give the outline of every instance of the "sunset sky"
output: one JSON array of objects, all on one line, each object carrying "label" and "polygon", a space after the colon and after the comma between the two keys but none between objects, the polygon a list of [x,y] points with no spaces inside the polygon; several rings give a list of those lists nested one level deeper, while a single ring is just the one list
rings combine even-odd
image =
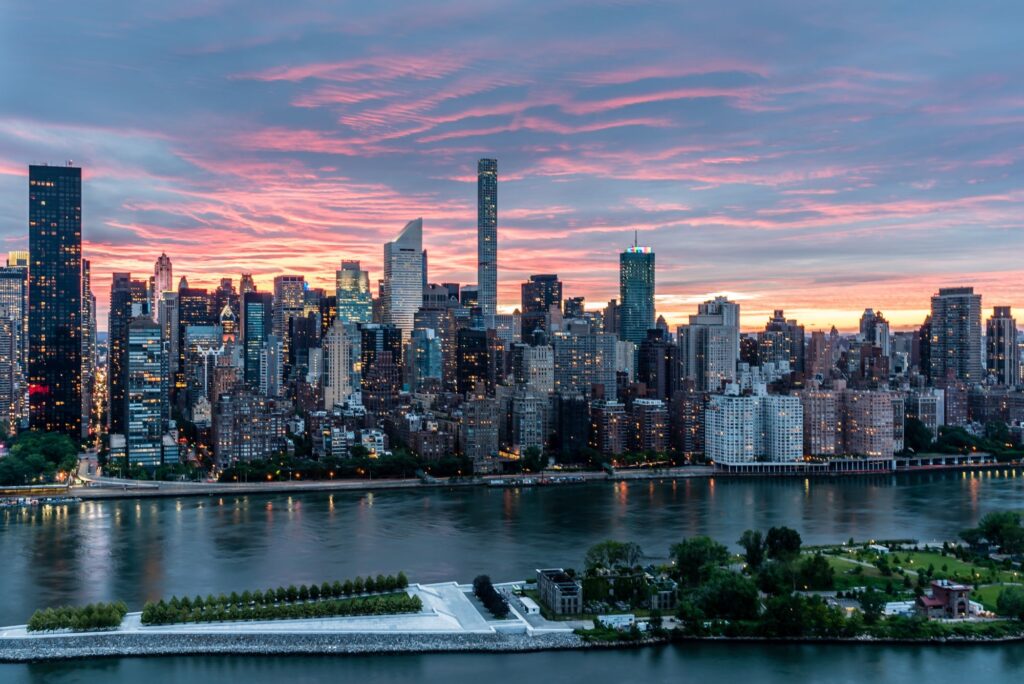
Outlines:
[{"label": "sunset sky", "polygon": [[499,300],[504,310],[519,304],[519,284],[529,273],[558,272],[568,296],[585,295],[591,309],[618,295],[617,253],[638,235],[657,253],[657,309],[674,325],[715,292],[741,300],[745,328],[761,327],[773,307],[809,326],[852,329],[865,306],[882,310],[898,328],[921,323],[933,292],[941,285],[974,285],[985,305],[1024,305],[1024,57],[1024,2],[683,1],[626,3],[583,0],[317,2],[240,0],[145,2],[5,0],[0,15],[0,249],[27,249],[27,164],[71,159],[84,168],[84,256],[92,260],[101,329],[105,329],[111,271],[147,277],[162,250],[194,287],[251,270],[262,288],[280,273],[303,273],[314,285],[331,286],[340,259],[361,259],[375,280],[381,276],[382,244],[421,215],[432,281],[475,282],[475,163],[480,156],[499,158]]}]

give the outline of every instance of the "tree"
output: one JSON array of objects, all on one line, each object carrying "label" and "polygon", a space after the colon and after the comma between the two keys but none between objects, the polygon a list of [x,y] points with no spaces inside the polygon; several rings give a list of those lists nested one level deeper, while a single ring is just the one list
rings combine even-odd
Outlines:
[{"label": "tree", "polygon": [[714,570],[707,582],[702,585],[698,597],[697,604],[706,616],[711,618],[731,620],[749,620],[757,617],[759,605],[757,588],[753,582],[745,576],[724,570]]},{"label": "tree", "polygon": [[627,567],[631,568],[637,565],[643,557],[643,551],[638,544],[631,542],[620,542],[613,540],[606,540],[590,547],[586,553],[584,562],[588,572],[600,569],[612,569],[618,567]]},{"label": "tree", "polygon": [[806,589],[815,590],[827,590],[833,588],[835,575],[834,569],[822,554],[818,553],[801,560],[797,570],[798,583]]},{"label": "tree", "polygon": [[792,593],[796,588],[797,578],[791,563],[779,561],[772,561],[763,564],[757,575],[757,584],[761,591],[771,595],[780,595]]},{"label": "tree", "polygon": [[523,470],[527,472],[541,472],[547,465],[547,457],[544,456],[539,448],[535,446],[531,446],[524,451],[521,462]]},{"label": "tree", "polygon": [[918,418],[908,417],[905,422],[904,435],[904,442],[906,450],[918,453],[926,452],[931,447],[933,439],[933,435],[930,429]]},{"label": "tree", "polygon": [[883,613],[887,599],[885,595],[870,588],[867,592],[861,594],[859,599],[862,612],[864,613],[864,619],[866,624],[871,625],[875,624],[879,620]]},{"label": "tree", "polygon": [[1017,553],[1024,549],[1024,529],[1021,525],[1021,517],[1019,513],[1011,511],[989,513],[982,518],[977,528],[985,538],[998,546],[1002,553]]},{"label": "tree", "polygon": [[997,600],[997,609],[999,614],[1019,620],[1024,620],[1024,588],[1017,586],[1009,586],[1002,591]]},{"label": "tree", "polygon": [[806,621],[805,616],[806,601],[799,595],[793,594],[773,597],[767,601],[761,623],[761,628],[764,635],[771,637],[797,637],[804,634]]},{"label": "tree", "polygon": [[757,530],[746,530],[738,541],[738,543],[744,550],[744,554],[747,565],[751,570],[756,571],[761,565],[764,559],[765,551],[765,545],[763,536],[761,532]]},{"label": "tree", "polygon": [[729,554],[726,547],[706,536],[698,536],[686,539],[670,547],[670,554],[676,566],[676,571],[679,577],[686,585],[695,586],[708,577],[713,569],[728,562]]},{"label": "tree", "polygon": [[793,560],[800,552],[802,541],[798,532],[789,527],[770,527],[765,540],[768,558],[782,560]]}]

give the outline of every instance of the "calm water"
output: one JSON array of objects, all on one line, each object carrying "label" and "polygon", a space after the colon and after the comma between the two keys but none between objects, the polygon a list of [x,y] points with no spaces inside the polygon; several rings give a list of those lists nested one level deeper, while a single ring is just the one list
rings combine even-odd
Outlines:
[{"label": "calm water", "polygon": [[[226,497],[206,499],[108,501],[52,509],[0,511],[0,624],[22,623],[37,606],[120,598],[136,610],[145,599],[174,594],[206,594],[405,570],[413,581],[468,580],[483,571],[501,579],[524,577],[543,565],[578,565],[587,546],[606,537],[638,541],[650,557],[665,557],[669,544],[688,535],[707,534],[730,544],[746,529],[783,524],[797,528],[808,543],[840,541],[851,537],[948,539],[990,510],[1024,507],[1024,474],[943,474],[822,481],[786,480],[704,480],[512,490],[471,489]],[[733,648],[727,663],[717,648],[689,648],[626,653],[563,654],[343,659],[176,659],[101,661],[71,666],[7,667],[0,670],[0,680],[99,682],[104,680],[201,681],[225,676],[250,682],[311,681],[348,675],[369,682],[447,678],[458,681],[474,672],[509,673],[536,664],[557,669],[562,681],[581,681],[639,667],[646,681],[700,681],[718,668],[736,670],[736,681],[748,667],[754,681],[772,682],[810,673],[816,681],[868,681],[879,677],[872,669],[921,673],[933,668],[942,681],[954,681],[984,665],[998,681],[1020,671],[1024,647],[1012,646],[963,651],[887,649],[846,650]],[[834,665],[848,660],[849,672]]]}]

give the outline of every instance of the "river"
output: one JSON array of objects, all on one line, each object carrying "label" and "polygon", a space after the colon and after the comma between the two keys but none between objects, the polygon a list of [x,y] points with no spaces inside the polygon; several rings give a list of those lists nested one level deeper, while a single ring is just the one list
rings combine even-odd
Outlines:
[{"label": "river", "polygon": [[[732,545],[744,529],[788,525],[799,530],[807,544],[870,538],[950,539],[988,511],[1024,507],[1024,474],[1011,471],[934,473],[825,480],[696,479],[667,482],[598,483],[517,490],[474,488],[231,496],[219,498],[111,500],[39,509],[11,509],[0,512],[0,624],[23,623],[37,606],[120,598],[137,610],[145,600],[173,594],[207,594],[405,571],[412,581],[470,580],[482,572],[502,580],[528,577],[537,566],[578,566],[588,545],[606,538],[638,541],[651,559],[665,558],[669,544],[689,535],[707,534]],[[878,680],[878,670],[935,671],[938,682],[961,680],[984,663],[996,681],[1020,671],[1024,647],[942,648],[732,647],[726,660],[718,647],[686,647],[640,652],[590,653],[551,653],[516,656],[420,656],[346,659],[257,659],[199,658],[105,661],[74,665],[0,666],[0,681],[183,681],[227,677],[254,684],[287,678],[296,682],[348,675],[370,682],[460,677],[459,673],[485,666],[494,673],[537,667],[570,681],[601,678],[622,668],[640,681],[667,681],[670,676],[702,681],[717,668],[761,673],[753,681],[773,682],[797,676],[835,682]]]}]

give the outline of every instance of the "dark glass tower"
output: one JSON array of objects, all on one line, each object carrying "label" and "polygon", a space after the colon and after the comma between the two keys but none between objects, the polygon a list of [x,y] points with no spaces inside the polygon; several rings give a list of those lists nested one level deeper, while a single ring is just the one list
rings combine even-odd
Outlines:
[{"label": "dark glass tower", "polygon": [[492,327],[497,305],[497,159],[480,159],[478,164],[478,299],[486,327]]},{"label": "dark glass tower", "polygon": [[619,338],[638,345],[646,339],[648,329],[654,327],[655,319],[654,295],[655,291],[655,253],[648,247],[633,245],[620,254],[620,302],[619,307],[620,323]]},{"label": "dark glass tower", "polygon": [[148,304],[149,296],[146,282],[141,280],[133,280],[130,273],[116,273],[112,275],[108,324],[108,422],[110,434],[124,434],[127,428],[128,402],[127,386],[128,376],[129,326],[134,318],[145,313],[144,307]]},{"label": "dark glass tower", "polygon": [[521,297],[522,313],[521,322],[523,339],[530,339],[535,330],[547,330],[547,316],[552,306],[561,307],[562,295],[562,284],[556,274],[539,274],[530,276],[528,281],[521,284]]},{"label": "dark glass tower", "polygon": [[246,383],[253,387],[258,388],[260,384],[261,368],[261,352],[271,330],[273,319],[273,298],[271,293],[245,292],[242,296],[242,323],[244,378]]},{"label": "dark glass tower", "polygon": [[29,228],[30,248],[29,303],[29,365],[30,427],[39,430],[65,433],[77,444],[81,439],[81,295],[81,169],[76,167],[33,166],[29,166]]}]

